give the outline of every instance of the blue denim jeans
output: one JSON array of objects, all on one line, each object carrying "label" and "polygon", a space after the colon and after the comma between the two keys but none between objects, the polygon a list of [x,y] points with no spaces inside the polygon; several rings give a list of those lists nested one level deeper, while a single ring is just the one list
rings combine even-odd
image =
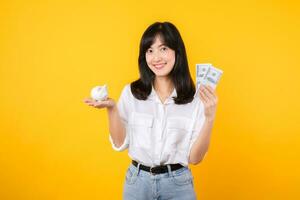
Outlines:
[{"label": "blue denim jeans", "polygon": [[123,200],[196,200],[196,195],[194,190],[193,181],[193,177],[189,168],[185,167],[179,169],[172,172],[168,164],[168,172],[160,174],[153,175],[150,173],[139,169],[139,164],[137,168],[131,163],[127,170],[126,177],[124,187],[123,196]]}]

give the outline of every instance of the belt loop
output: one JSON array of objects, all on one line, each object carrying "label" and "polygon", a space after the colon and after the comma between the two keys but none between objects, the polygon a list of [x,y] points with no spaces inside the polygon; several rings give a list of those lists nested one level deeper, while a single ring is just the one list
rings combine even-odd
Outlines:
[{"label": "belt loop", "polygon": [[169,163],[167,166],[168,169],[168,173],[169,177],[172,176],[171,167]]},{"label": "belt loop", "polygon": [[139,175],[140,169],[140,165],[141,165],[138,161],[137,170],[137,175]]}]

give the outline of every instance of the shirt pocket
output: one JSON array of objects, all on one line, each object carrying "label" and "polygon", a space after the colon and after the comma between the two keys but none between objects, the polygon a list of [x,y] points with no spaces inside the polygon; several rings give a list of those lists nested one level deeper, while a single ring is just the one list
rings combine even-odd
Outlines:
[{"label": "shirt pocket", "polygon": [[150,148],[151,146],[152,140],[152,136],[151,138],[153,123],[154,119],[153,115],[142,113],[133,112],[131,117],[129,121],[129,125],[131,138],[131,144],[134,146],[142,148]]},{"label": "shirt pocket", "polygon": [[188,118],[182,117],[172,117],[167,119],[166,128],[167,137],[166,138],[166,148],[170,149],[172,151],[182,150],[186,150],[188,147],[190,140],[189,127],[190,121]]}]

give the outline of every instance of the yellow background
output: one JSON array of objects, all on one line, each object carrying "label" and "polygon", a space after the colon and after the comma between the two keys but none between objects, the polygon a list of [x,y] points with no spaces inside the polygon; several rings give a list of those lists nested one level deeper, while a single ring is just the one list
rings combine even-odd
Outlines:
[{"label": "yellow background", "polygon": [[219,98],[218,111],[209,151],[205,159],[200,165],[192,166],[198,199],[251,200],[300,199],[300,138],[299,93],[300,89],[299,66],[300,5],[295,1],[178,1],[171,0],[133,1],[71,1],[64,0],[50,1],[6,1],[0,2],[0,113],[0,199],[13,200],[121,199],[122,190],[126,169],[130,161],[127,155],[127,151],[120,153],[113,151],[108,139],[108,121],[106,111],[92,108],[83,103],[83,98],[89,96],[91,87],[108,83],[110,97],[117,100],[124,85],[138,78],[137,56],[140,38],[145,29],[155,21],[170,21],[176,25],[180,31],[186,46],[191,73],[195,76],[195,64],[209,62],[222,69],[224,73],[217,89]]}]

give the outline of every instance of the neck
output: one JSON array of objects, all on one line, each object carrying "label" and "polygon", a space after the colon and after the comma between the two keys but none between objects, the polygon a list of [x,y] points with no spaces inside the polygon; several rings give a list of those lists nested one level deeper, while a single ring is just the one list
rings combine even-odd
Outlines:
[{"label": "neck", "polygon": [[155,77],[154,84],[154,89],[158,92],[165,95],[169,95],[173,90],[174,88],[174,86],[171,79],[167,77]]}]

